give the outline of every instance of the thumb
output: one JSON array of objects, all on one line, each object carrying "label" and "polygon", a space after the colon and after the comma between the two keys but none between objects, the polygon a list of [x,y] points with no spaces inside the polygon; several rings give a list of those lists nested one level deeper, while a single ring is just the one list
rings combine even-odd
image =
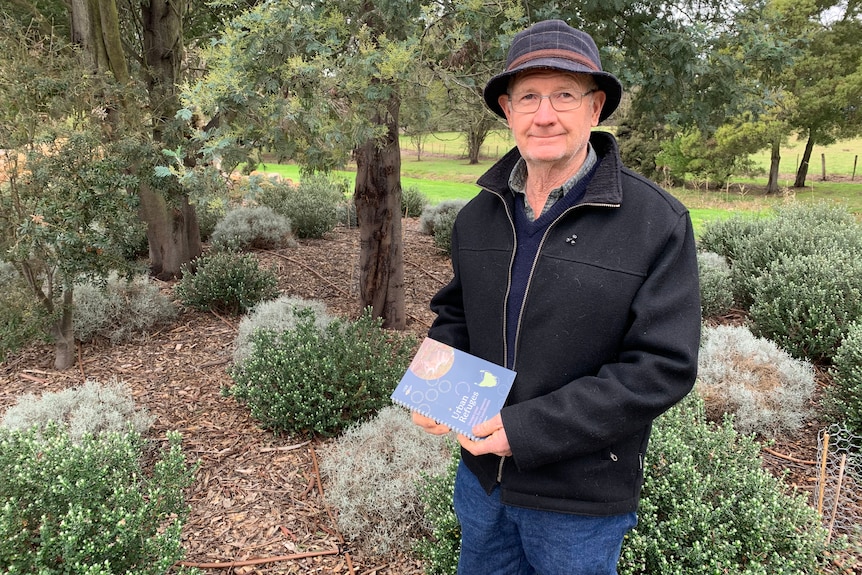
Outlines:
[{"label": "thumb", "polygon": [[501,415],[498,414],[490,419],[478,424],[473,427],[473,434],[479,437],[487,437],[503,427]]}]

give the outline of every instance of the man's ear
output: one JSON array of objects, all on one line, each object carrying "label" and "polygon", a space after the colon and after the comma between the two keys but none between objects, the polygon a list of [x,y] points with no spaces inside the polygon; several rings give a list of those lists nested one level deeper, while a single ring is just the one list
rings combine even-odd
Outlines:
[{"label": "man's ear", "polygon": [[597,89],[592,95],[592,126],[598,126],[600,116],[607,97],[605,92]]},{"label": "man's ear", "polygon": [[498,97],[498,103],[500,107],[504,113],[508,123],[510,111],[509,104],[509,95],[504,93]]}]

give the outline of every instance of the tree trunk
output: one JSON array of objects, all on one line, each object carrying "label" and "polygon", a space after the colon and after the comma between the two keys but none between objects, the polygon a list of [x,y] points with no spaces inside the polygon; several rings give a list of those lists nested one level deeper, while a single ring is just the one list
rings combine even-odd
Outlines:
[{"label": "tree trunk", "polygon": [[771,158],[768,182],[766,193],[769,194],[777,194],[779,190],[778,187],[778,181],[780,161],[781,158],[780,153],[780,143],[777,139],[772,143],[771,152]]},{"label": "tree trunk", "polygon": [[66,286],[63,291],[63,296],[62,309],[59,317],[52,326],[51,333],[54,341],[55,353],[55,361],[54,366],[56,370],[61,371],[70,367],[74,364],[75,354],[75,347],[73,325],[73,290],[72,286]]},{"label": "tree trunk", "polygon": [[400,169],[400,149],[398,133],[398,120],[399,102],[397,96],[392,95],[389,100],[385,117],[381,111],[375,119],[376,123],[387,126],[387,133],[383,140],[369,140],[357,149],[355,154],[357,169],[354,195],[360,234],[360,270],[359,291],[360,303],[363,308],[371,307],[374,317],[382,317],[384,327],[403,330],[406,326],[404,286],[403,248],[400,210],[401,198]]},{"label": "tree trunk", "polygon": [[495,121],[486,117],[482,117],[479,121],[469,126],[467,135],[469,163],[471,165],[475,165],[479,163],[481,147],[486,139],[489,132]]},{"label": "tree trunk", "polygon": [[178,206],[172,206],[161,192],[152,189],[147,185],[142,184],[139,191],[141,219],[147,223],[147,233],[151,275],[166,281],[181,276],[181,266],[202,254],[199,225],[193,208],[185,197],[180,198]]},{"label": "tree trunk", "polygon": [[[144,70],[149,96],[153,138],[156,143],[164,142],[168,137],[165,128],[180,107],[177,95],[177,89],[183,57],[182,26],[183,0],[148,0],[141,2],[141,13],[143,24],[143,48]],[[202,253],[199,227],[194,207],[189,202],[187,196],[180,191],[157,190],[142,184],[139,194],[141,199],[140,210],[142,219],[146,221],[151,273],[164,281],[181,276],[181,267]]]},{"label": "tree trunk", "polygon": [[812,153],[814,145],[814,137],[813,132],[809,132],[809,136],[807,140],[805,149],[796,176],[794,184],[794,188],[801,188],[805,187],[805,183]]}]

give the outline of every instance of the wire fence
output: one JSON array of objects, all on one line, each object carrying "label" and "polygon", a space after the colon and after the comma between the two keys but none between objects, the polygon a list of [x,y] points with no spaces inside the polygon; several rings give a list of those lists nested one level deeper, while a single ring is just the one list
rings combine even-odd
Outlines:
[{"label": "wire fence", "polygon": [[822,430],[818,435],[818,475],[813,496],[816,507],[828,532],[829,541],[841,536],[847,537],[849,543],[856,548],[862,547],[862,437],[855,435],[842,426],[834,424]]}]

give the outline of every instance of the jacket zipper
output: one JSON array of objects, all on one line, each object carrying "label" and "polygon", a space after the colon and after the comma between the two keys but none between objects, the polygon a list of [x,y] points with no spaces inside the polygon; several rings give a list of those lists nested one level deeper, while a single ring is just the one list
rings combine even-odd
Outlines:
[{"label": "jacket zipper", "polygon": [[[522,318],[527,297],[533,278],[533,274],[546,239],[554,226],[566,215],[571,211],[580,207],[592,206],[597,207],[619,207],[619,204],[597,203],[584,203],[572,207],[563,212],[557,219],[550,223],[539,245],[532,265],[521,308],[519,312],[515,340],[516,349],[513,357],[517,358],[517,343],[519,339]],[[517,248],[517,235],[513,218],[508,204],[501,194],[492,190],[487,190],[500,198],[504,206],[513,233],[514,243],[507,280],[507,288],[504,303],[504,317],[502,339],[504,364],[508,354],[508,344],[506,333],[505,319],[508,315],[507,311],[509,294],[511,290],[512,279],[511,271]],[[502,477],[506,456],[501,456],[499,461],[496,479],[497,484],[502,483]],[[510,369],[515,369],[515,360]]]}]

